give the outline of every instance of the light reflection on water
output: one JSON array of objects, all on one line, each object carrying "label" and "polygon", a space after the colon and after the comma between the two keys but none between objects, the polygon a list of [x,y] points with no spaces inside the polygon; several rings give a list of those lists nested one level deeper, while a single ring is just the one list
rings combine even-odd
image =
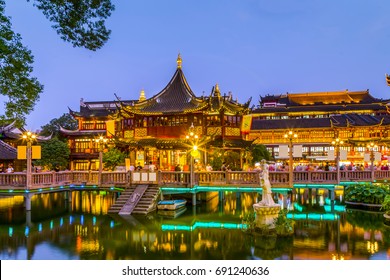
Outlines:
[{"label": "light reflection on water", "polygon": [[338,196],[336,204],[332,204],[325,193],[309,196],[308,194],[291,196],[275,194],[275,200],[289,210],[289,215],[295,218],[294,235],[290,237],[263,236],[256,234],[249,234],[242,229],[241,216],[254,210],[251,206],[261,198],[256,193],[231,193],[219,194],[207,202],[194,207],[190,205],[177,212],[152,213],[146,216],[128,216],[108,215],[108,210],[115,200],[116,194],[96,191],[73,191],[71,204],[64,193],[44,194],[34,195],[31,202],[32,210],[26,213],[23,206],[23,197],[0,197],[0,259],[94,259],[98,260],[121,259],[317,259],[390,259],[390,229],[384,225],[382,214],[348,210],[342,205],[342,196]]}]

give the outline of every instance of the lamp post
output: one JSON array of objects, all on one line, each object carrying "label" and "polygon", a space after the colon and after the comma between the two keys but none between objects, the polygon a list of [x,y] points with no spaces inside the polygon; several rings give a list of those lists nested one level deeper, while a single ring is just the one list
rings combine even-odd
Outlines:
[{"label": "lamp post", "polygon": [[194,168],[193,164],[194,160],[194,152],[195,154],[198,148],[198,142],[199,136],[195,133],[195,129],[193,123],[192,123],[188,131],[188,134],[186,135],[186,139],[190,141],[191,148],[190,157],[190,187],[192,188],[194,185]]},{"label": "lamp post", "polygon": [[31,188],[32,178],[32,142],[36,140],[36,135],[29,131],[22,135],[22,138],[26,141],[27,145],[26,150],[27,168],[26,179],[26,188],[29,189]]},{"label": "lamp post", "polygon": [[340,160],[340,145],[343,145],[344,143],[343,141],[338,138],[336,138],[336,139],[332,141],[332,145],[334,146],[336,154],[336,162],[337,180],[337,184],[340,184],[340,168],[339,164]]},{"label": "lamp post", "polygon": [[100,186],[102,181],[102,177],[103,163],[103,153],[104,147],[108,139],[103,137],[103,136],[98,137],[100,138],[95,139],[95,142],[98,143],[99,149],[99,166],[98,181],[98,185]]},{"label": "lamp post", "polygon": [[286,139],[289,140],[289,187],[292,188],[293,188],[293,150],[293,139],[298,137],[298,135],[291,130],[284,135],[285,140]]},{"label": "lamp post", "polygon": [[370,166],[371,172],[371,180],[374,181],[374,162],[375,158],[374,151],[377,147],[378,146],[374,144],[376,143],[370,142],[367,146],[367,147],[370,152],[370,156],[371,168]]}]

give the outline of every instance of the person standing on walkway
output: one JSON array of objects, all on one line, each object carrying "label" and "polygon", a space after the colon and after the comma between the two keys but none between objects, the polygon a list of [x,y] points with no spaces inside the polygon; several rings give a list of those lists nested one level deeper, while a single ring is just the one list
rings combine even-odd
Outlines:
[{"label": "person standing on walkway", "polygon": [[7,169],[6,172],[7,173],[13,173],[14,172],[14,168],[13,168],[12,164],[9,164]]},{"label": "person standing on walkway", "polygon": [[151,160],[149,163],[149,170],[150,172],[154,172],[156,168],[156,167],[152,162]]}]

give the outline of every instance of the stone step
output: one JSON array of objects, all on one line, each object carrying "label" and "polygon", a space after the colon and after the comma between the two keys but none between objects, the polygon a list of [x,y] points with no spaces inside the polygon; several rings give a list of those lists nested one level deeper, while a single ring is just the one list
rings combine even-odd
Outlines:
[{"label": "stone step", "polygon": [[[154,185],[152,186],[148,186],[144,193],[131,213],[145,215],[152,211],[156,210],[156,205],[154,205],[159,192],[159,188]],[[120,197],[118,197],[115,203],[109,209],[108,213],[119,213],[128,200],[132,195],[137,186],[129,186],[125,191],[121,193]]]}]

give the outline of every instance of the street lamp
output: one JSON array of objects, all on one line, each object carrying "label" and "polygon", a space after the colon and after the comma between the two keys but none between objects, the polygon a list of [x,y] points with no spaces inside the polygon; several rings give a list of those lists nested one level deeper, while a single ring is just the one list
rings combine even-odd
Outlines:
[{"label": "street lamp", "polygon": [[108,139],[103,137],[103,136],[98,137],[100,138],[95,139],[95,142],[98,143],[99,149],[99,170],[98,179],[98,183],[99,187],[101,184],[102,178],[103,157],[103,153],[105,144],[107,143]]},{"label": "street lamp", "polygon": [[195,133],[195,129],[193,123],[192,123],[188,131],[188,134],[186,135],[186,139],[190,141],[191,148],[190,157],[190,187],[192,188],[194,185],[194,168],[193,164],[194,160],[194,154],[197,153],[198,148],[198,144],[199,136]]},{"label": "street lamp", "polygon": [[29,131],[26,131],[22,136],[22,138],[26,141],[27,145],[26,150],[27,168],[26,179],[26,187],[28,190],[31,186],[32,180],[32,142],[36,140],[36,135]]},{"label": "street lamp", "polygon": [[367,147],[370,152],[371,171],[371,179],[373,182],[374,178],[374,162],[375,158],[374,151],[377,147],[378,146],[374,144],[376,143],[370,142],[367,146]]},{"label": "street lamp", "polygon": [[331,142],[335,149],[336,155],[336,162],[337,180],[337,184],[340,184],[340,168],[339,164],[340,160],[340,145],[343,145],[344,143],[343,141],[338,138],[337,138]]},{"label": "street lamp", "polygon": [[284,135],[284,138],[289,140],[289,187],[292,188],[293,188],[293,149],[292,151],[293,145],[293,139],[298,137],[298,135],[291,130]]}]

